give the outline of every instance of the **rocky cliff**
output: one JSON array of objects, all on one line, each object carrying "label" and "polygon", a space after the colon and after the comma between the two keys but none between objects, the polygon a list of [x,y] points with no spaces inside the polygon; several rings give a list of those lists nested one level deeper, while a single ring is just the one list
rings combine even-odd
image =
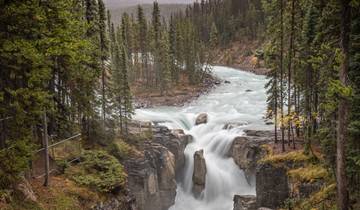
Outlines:
[{"label": "rocky cliff", "polygon": [[191,137],[186,135],[175,135],[168,129],[164,127],[156,127],[153,131],[154,135],[152,140],[145,142],[144,153],[144,157],[136,159],[130,159],[125,163],[128,174],[128,186],[131,194],[134,196],[136,205],[138,210],[166,210],[174,204],[176,193],[176,174],[181,170],[184,165],[184,151],[187,144],[191,139]]}]

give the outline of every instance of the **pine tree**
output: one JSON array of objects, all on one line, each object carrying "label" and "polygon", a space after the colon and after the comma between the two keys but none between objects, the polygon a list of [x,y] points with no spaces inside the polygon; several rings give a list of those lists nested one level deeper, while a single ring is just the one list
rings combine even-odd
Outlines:
[{"label": "pine tree", "polygon": [[99,10],[99,21],[100,41],[101,61],[101,69],[102,73],[101,78],[101,91],[102,97],[101,101],[102,105],[102,113],[103,121],[105,124],[106,116],[106,112],[107,102],[106,91],[108,84],[107,85],[108,75],[109,71],[107,71],[106,61],[108,60],[108,51],[109,51],[107,35],[106,30],[106,11],[105,6],[102,0],[98,0]]}]

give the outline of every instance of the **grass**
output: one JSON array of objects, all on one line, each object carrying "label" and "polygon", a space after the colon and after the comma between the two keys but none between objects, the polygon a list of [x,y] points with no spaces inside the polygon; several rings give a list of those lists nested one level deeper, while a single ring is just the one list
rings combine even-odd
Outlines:
[{"label": "grass", "polygon": [[288,171],[288,175],[295,180],[301,182],[307,182],[312,183],[318,180],[325,179],[326,179],[329,177],[329,173],[328,172],[323,166],[319,165],[308,165],[310,166],[301,167],[296,169],[292,169]]},{"label": "grass", "polygon": [[0,209],[9,210],[75,210],[73,209],[80,210],[91,209],[91,207],[103,199],[96,193],[88,188],[78,186],[72,181],[63,176],[58,176],[56,177],[51,177],[50,187],[44,187],[42,184],[43,180],[39,179],[35,179],[31,180],[31,184],[37,198],[37,202],[27,201],[22,200],[17,196],[13,194],[11,202],[5,204],[0,202]]},{"label": "grass", "polygon": [[311,159],[312,158],[308,156],[303,153],[303,151],[299,150],[300,151],[295,151],[287,153],[274,155],[274,154],[271,153],[259,161],[262,163],[265,163],[276,164],[288,162],[297,162],[295,163],[301,162],[305,162]]}]

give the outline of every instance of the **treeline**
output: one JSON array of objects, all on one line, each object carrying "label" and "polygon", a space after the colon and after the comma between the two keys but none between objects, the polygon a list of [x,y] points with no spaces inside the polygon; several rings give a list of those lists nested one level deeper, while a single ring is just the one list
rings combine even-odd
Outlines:
[{"label": "treeline", "polygon": [[131,61],[130,64],[129,78],[131,83],[149,89],[160,90],[161,94],[167,94],[170,89],[175,85],[182,83],[186,80],[192,84],[196,84],[203,81],[204,77],[210,70],[202,65],[208,62],[208,52],[206,47],[196,34],[195,28],[190,19],[181,14],[173,15],[168,22],[162,17],[158,3],[154,1],[153,8],[152,17],[150,21],[146,19],[143,8],[138,6],[136,17],[124,13],[122,17],[121,24],[116,31],[122,31],[123,36],[119,38],[126,48]]},{"label": "treeline", "polygon": [[314,153],[313,145],[319,145],[330,168],[332,168],[337,179],[338,199],[338,209],[349,209],[349,194],[354,195],[359,192],[360,178],[360,123],[359,119],[360,107],[360,56],[359,52],[360,16],[359,1],[349,1],[345,0],[331,1],[294,0],[287,1],[278,0],[262,1],[266,19],[266,30],[265,57],[267,65],[272,71],[269,75],[268,94],[269,116],[275,118],[275,130],[281,130],[274,141],[282,143],[282,151],[286,150],[286,139],[289,148],[296,147],[294,137],[303,137],[305,141],[305,152],[310,155]]},{"label": "treeline", "polygon": [[247,39],[251,40],[262,39],[264,30],[264,15],[261,0],[254,0],[250,1],[246,0],[200,0],[202,1],[197,1],[192,5],[188,6],[185,12],[185,16],[191,19],[195,26],[197,34],[204,43],[209,46],[213,43],[212,34],[217,33],[218,37],[217,44],[216,46],[225,47],[233,41]]},{"label": "treeline", "polygon": [[28,167],[35,150],[41,148],[43,144],[42,139],[46,132],[54,141],[64,139],[81,131],[84,143],[106,143],[114,134],[115,127],[126,133],[127,125],[133,111],[131,95],[128,83],[127,73],[129,69],[127,49],[122,43],[115,40],[113,31],[109,30],[105,6],[102,0],[86,0],[80,1],[70,0],[48,1],[33,0],[29,1],[1,1],[0,8],[0,112],[0,190],[11,186]]},{"label": "treeline", "polygon": [[29,1],[1,1],[0,6],[0,156],[0,189],[9,188],[29,167],[35,150],[43,147],[43,136],[47,135],[55,141],[65,139],[81,131],[84,145],[100,144],[105,145],[111,144],[118,129],[122,135],[128,135],[128,124],[133,113],[132,95],[130,89],[131,85],[140,86],[145,90],[159,91],[166,95],[176,84],[196,84],[202,81],[210,70],[208,65],[209,53],[205,44],[198,36],[194,25],[190,18],[180,14],[174,15],[168,23],[162,18],[158,3],[154,2],[151,22],[145,19],[143,10],[139,5],[137,17],[124,14],[120,26],[115,26],[111,21],[111,14],[106,10],[103,0],[64,0],[50,1],[33,0]]}]

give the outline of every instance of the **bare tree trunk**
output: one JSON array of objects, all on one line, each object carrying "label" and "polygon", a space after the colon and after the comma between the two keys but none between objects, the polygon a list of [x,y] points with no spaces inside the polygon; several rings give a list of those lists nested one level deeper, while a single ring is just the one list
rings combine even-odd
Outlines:
[{"label": "bare tree trunk", "polygon": [[285,139],[284,116],[284,108],[283,110],[284,104],[284,96],[283,89],[284,83],[283,79],[284,75],[283,63],[284,45],[283,40],[284,34],[283,15],[284,9],[283,0],[280,0],[280,21],[281,27],[280,25],[281,30],[280,35],[280,49],[281,47],[280,52],[280,101],[281,123],[280,125],[282,137],[281,135],[282,149],[283,153],[285,150]]},{"label": "bare tree trunk", "polygon": [[105,81],[106,73],[104,61],[102,61],[102,77],[101,81],[102,85],[102,109],[103,125],[105,128],[106,112],[106,104],[105,87]]},{"label": "bare tree trunk", "polygon": [[48,144],[48,140],[47,123],[47,119],[46,112],[44,112],[43,117],[43,134],[44,146],[45,150],[44,150],[45,168],[45,178],[44,183],[43,185],[47,187],[48,185],[49,187],[49,157]]},{"label": "bare tree trunk", "polygon": [[[288,145],[290,148],[291,131],[292,123],[290,118],[291,112],[291,107],[292,103],[291,98],[292,100],[291,93],[291,87],[292,71],[291,73],[292,65],[293,50],[294,34],[294,30],[295,8],[295,0],[292,0],[291,13],[291,26],[289,50],[289,54],[288,73],[288,116],[289,120],[288,125]],[[293,144],[295,144],[294,141]]]},{"label": "bare tree trunk", "polygon": [[[337,202],[339,210],[349,210],[349,202],[347,185],[346,168],[346,157],[345,148],[347,140],[347,134],[348,112],[348,102],[347,98],[343,97],[339,100],[338,115],[337,142],[336,174],[337,184]],[[340,80],[343,85],[347,87],[348,83],[347,78],[349,66],[349,51],[350,33],[351,15],[350,0],[341,0],[341,8],[342,12],[341,19],[341,35],[340,42],[342,50],[343,58],[339,75]]]}]

